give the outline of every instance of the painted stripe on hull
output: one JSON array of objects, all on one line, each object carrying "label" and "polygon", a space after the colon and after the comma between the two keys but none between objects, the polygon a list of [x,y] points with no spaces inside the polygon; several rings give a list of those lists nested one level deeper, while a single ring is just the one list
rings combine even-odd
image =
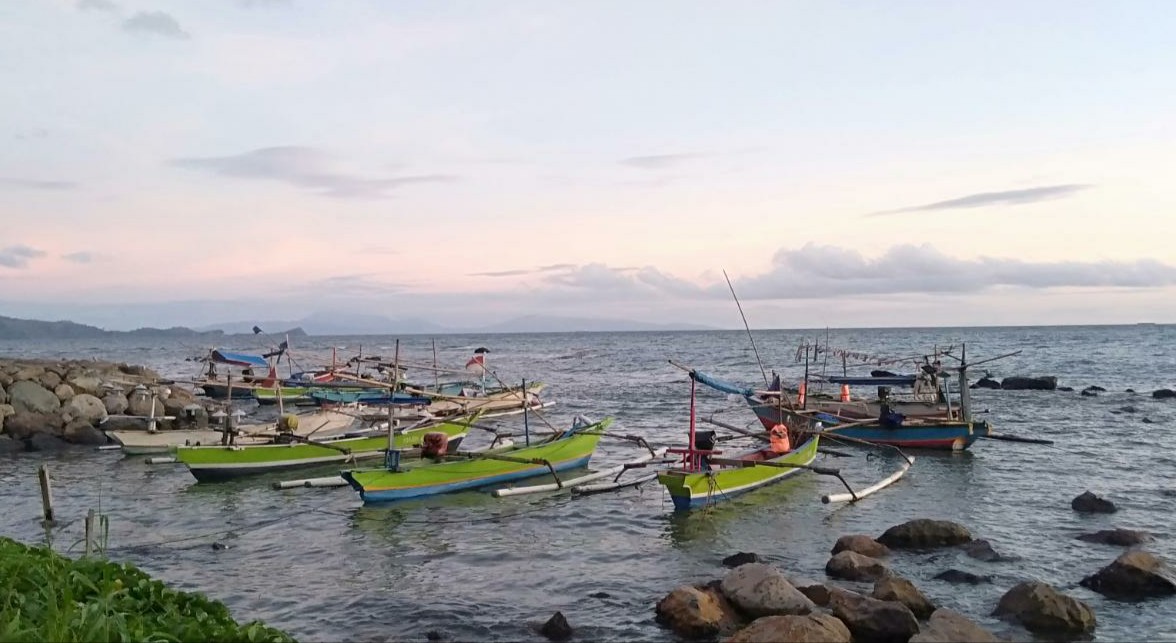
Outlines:
[{"label": "painted stripe on hull", "polygon": [[[365,502],[385,502],[446,493],[467,489],[499,484],[542,475],[550,471],[546,466],[538,465],[530,468],[486,477],[456,481],[449,483],[409,488],[374,491],[366,491],[346,472],[342,472],[342,476],[358,491]],[[590,454],[583,457],[551,464],[557,472],[587,466],[591,458]]]},{"label": "painted stripe on hull", "polygon": [[[983,422],[973,422],[971,426],[962,423],[945,426],[905,426],[896,430],[873,426],[852,427],[830,430],[832,440],[838,435],[879,444],[883,444],[906,448],[917,448],[943,450],[963,450],[969,447],[982,435],[988,433],[987,424]],[[772,425],[772,417],[768,415],[774,410],[766,407],[754,407],[757,416],[765,427]]]},{"label": "painted stripe on hull", "polygon": [[[684,511],[728,500],[734,497],[769,484],[773,484],[802,473],[804,469],[795,469],[790,471],[783,471],[781,475],[751,484],[729,489],[717,490],[713,493],[696,497],[675,495],[671,491],[671,497],[676,511]],[[691,491],[688,486],[685,491]]]}]

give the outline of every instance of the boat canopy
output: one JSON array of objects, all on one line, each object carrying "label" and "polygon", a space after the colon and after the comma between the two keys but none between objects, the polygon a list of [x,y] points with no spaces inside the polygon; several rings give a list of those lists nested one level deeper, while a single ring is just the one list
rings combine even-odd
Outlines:
[{"label": "boat canopy", "polygon": [[222,349],[216,349],[212,351],[211,358],[213,362],[245,367],[260,367],[264,368],[269,366],[268,362],[261,356],[241,353],[237,353],[226,351]]},{"label": "boat canopy", "polygon": [[754,396],[755,392],[752,388],[746,387],[742,387],[699,371],[691,371],[690,376],[695,380],[703,384],[720,391],[726,393],[749,397]]},{"label": "boat canopy", "polygon": [[913,386],[916,380],[915,375],[901,375],[899,376],[863,377],[843,376],[830,376],[823,378],[831,383],[838,384],[876,386]]}]

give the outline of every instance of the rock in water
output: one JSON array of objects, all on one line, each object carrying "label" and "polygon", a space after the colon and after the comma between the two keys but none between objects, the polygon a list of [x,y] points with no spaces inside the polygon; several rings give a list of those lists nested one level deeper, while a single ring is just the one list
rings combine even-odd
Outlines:
[{"label": "rock in water", "polygon": [[62,426],[61,417],[55,414],[47,414],[19,411],[4,419],[4,432],[16,440],[23,440],[39,434],[57,432]]},{"label": "rock in water", "polygon": [[873,558],[879,558],[887,556],[890,554],[889,548],[870,537],[865,535],[846,535],[839,538],[832,549],[831,554],[837,554],[845,550],[852,551]]},{"label": "rock in water", "polygon": [[969,584],[976,585],[991,582],[992,578],[989,576],[981,576],[964,571],[955,569],[949,569],[935,576],[934,578],[955,584]]},{"label": "rock in water", "polygon": [[1087,542],[1117,546],[1129,547],[1145,543],[1150,540],[1150,536],[1147,532],[1118,528],[1105,530],[1078,535],[1076,539]]},{"label": "rock in water", "polygon": [[61,406],[61,402],[55,394],[32,381],[23,380],[15,383],[11,386],[9,393],[11,404],[17,412],[24,411],[32,413],[50,414],[56,412]]},{"label": "rock in water", "polygon": [[833,614],[847,626],[855,641],[907,641],[919,630],[917,618],[906,606],[898,602],[882,601],[845,592],[836,592],[831,596],[830,605]]},{"label": "rock in water", "polygon": [[986,376],[976,381],[972,386],[972,388],[985,389],[1001,389],[1002,387],[1000,382],[991,378],[991,377]]},{"label": "rock in water", "polygon": [[826,614],[812,614],[800,616],[796,615],[762,617],[739,631],[724,643],[778,643],[783,641],[801,643],[851,643],[852,639],[851,633],[843,622],[834,616]]},{"label": "rock in water", "polygon": [[760,563],[748,563],[729,572],[721,581],[720,588],[724,596],[741,612],[753,618],[772,615],[801,615],[810,613],[815,609],[815,605],[807,597],[794,587],[787,580],[776,568]]},{"label": "rock in water", "polygon": [[950,521],[923,519],[917,519],[887,529],[877,540],[881,543],[893,549],[926,549],[959,545],[973,540],[966,527]]},{"label": "rock in water", "polygon": [[1082,580],[1081,585],[1106,596],[1114,598],[1135,599],[1171,595],[1176,593],[1176,577],[1165,562],[1149,552],[1135,550],[1123,553],[1112,563],[1096,573]]},{"label": "rock in water", "polygon": [[1113,503],[1098,496],[1087,490],[1072,500],[1071,505],[1074,511],[1085,513],[1113,513],[1118,510]]},{"label": "rock in water", "polygon": [[1156,399],[1171,399],[1176,398],[1176,391],[1169,389],[1159,389],[1152,392],[1152,397]]},{"label": "rock in water", "polygon": [[558,611],[540,628],[540,633],[552,641],[562,641],[571,638],[573,634],[573,630],[562,613]]},{"label": "rock in water", "polygon": [[826,572],[830,577],[853,581],[874,581],[887,575],[889,571],[885,564],[875,559],[847,550],[834,555],[827,563],[825,568]]},{"label": "rock in water", "polygon": [[83,420],[92,425],[96,424],[107,417],[107,411],[101,400],[91,395],[82,393],[74,396],[65,404],[63,412],[65,420],[69,421],[77,419]]},{"label": "rock in water", "polygon": [[656,620],[684,638],[708,638],[734,630],[738,620],[733,609],[722,594],[708,587],[682,586],[677,588],[656,604]]},{"label": "rock in water", "polygon": [[1057,378],[1053,376],[1034,377],[1014,376],[1005,378],[1001,381],[1001,388],[1007,390],[1055,390],[1057,387]]},{"label": "rock in water", "polygon": [[1057,591],[1048,585],[1038,582],[1023,582],[1009,590],[1000,600],[992,615],[1018,622],[1027,629],[1035,633],[1052,634],[1082,634],[1092,632],[1097,624],[1093,610],[1085,603]]},{"label": "rock in water", "polygon": [[436,642],[445,640],[445,634],[437,630],[431,630],[426,633],[426,640]]},{"label": "rock in water", "polygon": [[942,608],[934,612],[926,626],[909,640],[910,643],[954,643],[958,642],[977,643],[993,643],[1001,641],[998,637],[961,614],[950,609]]},{"label": "rock in water", "polygon": [[55,436],[44,433],[35,433],[27,441],[29,449],[33,451],[54,451],[67,448],[68,444]]},{"label": "rock in water", "polygon": [[746,552],[739,552],[723,559],[721,564],[727,567],[732,568],[738,567],[745,564],[762,562],[758,554]]},{"label": "rock in water", "polygon": [[926,619],[937,609],[916,586],[909,580],[896,576],[888,576],[875,582],[872,594],[873,598],[884,601],[894,601],[904,604],[918,619]]},{"label": "rock in water", "polygon": [[988,541],[983,539],[977,539],[962,545],[961,548],[969,557],[986,562],[996,562],[1006,559],[996,552]]},{"label": "rock in water", "polygon": [[20,452],[24,450],[24,446],[22,442],[13,439],[5,435],[0,435],[0,454],[15,453]]}]

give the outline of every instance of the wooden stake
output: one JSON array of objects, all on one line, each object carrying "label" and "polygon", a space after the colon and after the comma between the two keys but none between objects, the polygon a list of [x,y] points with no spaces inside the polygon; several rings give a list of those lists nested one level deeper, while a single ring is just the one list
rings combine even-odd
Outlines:
[{"label": "wooden stake", "polygon": [[47,526],[51,526],[55,524],[53,504],[50,481],[48,466],[45,464],[41,464],[38,471],[43,508],[43,520]]}]

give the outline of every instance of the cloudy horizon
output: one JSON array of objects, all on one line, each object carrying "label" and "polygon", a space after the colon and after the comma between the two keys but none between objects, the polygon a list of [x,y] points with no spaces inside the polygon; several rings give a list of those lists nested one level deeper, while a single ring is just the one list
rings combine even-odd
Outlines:
[{"label": "cloudy horizon", "polygon": [[1176,323],[1176,247],[1170,242],[1176,186],[1168,177],[1176,131],[1170,124],[1176,97],[1168,81],[1173,13],[1159,1],[1122,7],[1045,2],[1025,6],[910,4],[869,6],[816,3],[540,3],[312,3],[299,0],[171,1],[50,0],[0,7],[0,47],[11,78],[1,90],[0,118],[0,316],[74,320],[113,329],[301,318],[327,310],[470,327],[527,315],[623,319],[649,323],[742,327],[723,273],[728,273],[754,328]]}]

